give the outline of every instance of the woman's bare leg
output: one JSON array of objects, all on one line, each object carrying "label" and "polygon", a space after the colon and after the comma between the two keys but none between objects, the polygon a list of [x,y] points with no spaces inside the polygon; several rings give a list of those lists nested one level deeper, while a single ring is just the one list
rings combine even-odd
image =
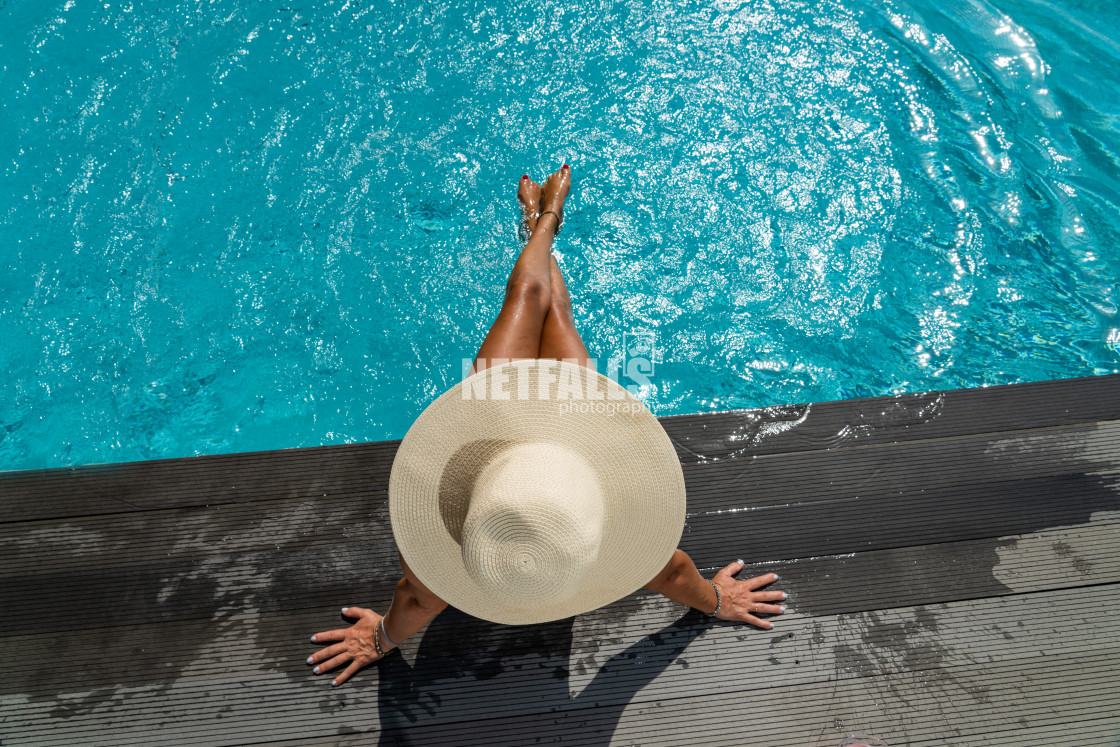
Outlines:
[{"label": "woman's bare leg", "polygon": [[[566,165],[551,175],[543,186],[523,176],[519,189],[518,198],[524,206],[533,204],[535,195],[539,195],[542,214],[531,227],[531,236],[511,272],[502,309],[479,349],[471,372],[481,371],[497,362],[515,359],[534,359],[540,356],[542,330],[550,309],[552,292],[551,249],[559,221],[556,215],[542,213],[550,210],[562,214],[563,205],[570,188],[570,169]],[[526,210],[527,217],[532,210]]]},{"label": "woman's bare leg", "polygon": [[559,267],[554,256],[551,261],[551,298],[550,307],[543,326],[540,342],[539,357],[572,361],[596,371],[595,364],[575,327],[569,293]]}]

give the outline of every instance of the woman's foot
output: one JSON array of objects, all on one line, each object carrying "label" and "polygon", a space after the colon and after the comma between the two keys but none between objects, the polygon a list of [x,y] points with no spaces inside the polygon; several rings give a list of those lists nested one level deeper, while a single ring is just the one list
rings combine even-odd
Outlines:
[{"label": "woman's foot", "polygon": [[522,211],[522,239],[527,241],[535,230],[539,219],[542,186],[532,180],[526,175],[521,178],[517,195]]},{"label": "woman's foot", "polygon": [[569,165],[565,164],[558,171],[551,174],[541,188],[540,209],[540,217],[538,222],[545,221],[550,227],[554,234],[558,233],[563,220],[563,205],[569,192],[571,183],[571,173]]}]

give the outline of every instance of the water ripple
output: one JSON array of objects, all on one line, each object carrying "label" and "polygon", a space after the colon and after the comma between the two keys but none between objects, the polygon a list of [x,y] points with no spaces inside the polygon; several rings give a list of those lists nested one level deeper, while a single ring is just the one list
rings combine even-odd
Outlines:
[{"label": "water ripple", "polygon": [[7,106],[0,131],[1,363],[12,373],[0,414],[0,468],[39,467],[400,437],[429,400],[454,381],[496,314],[516,248],[516,179],[570,162],[577,182],[557,249],[575,299],[577,321],[593,354],[618,363],[626,333],[656,334],[655,373],[643,396],[657,414],[775,405],[1119,371],[1120,82],[1101,71],[1120,68],[1120,18],[1115,7],[1040,0],[887,0],[549,1],[534,6],[487,0],[367,3],[327,0],[307,7],[139,2],[121,5],[65,0],[0,8],[0,92]]}]

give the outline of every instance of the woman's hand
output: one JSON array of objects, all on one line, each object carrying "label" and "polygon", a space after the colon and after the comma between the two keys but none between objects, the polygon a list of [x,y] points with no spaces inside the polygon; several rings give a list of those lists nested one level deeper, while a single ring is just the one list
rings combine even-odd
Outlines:
[{"label": "woman's hand", "polygon": [[[318,633],[311,637],[312,643],[338,642],[317,652],[307,659],[307,664],[317,664],[313,670],[315,674],[323,673],[349,663],[345,670],[331,681],[332,686],[340,686],[362,668],[383,657],[378,655],[374,641],[375,629],[382,617],[371,610],[354,606],[342,609],[342,614],[351,618],[357,618],[357,622],[351,627]],[[387,641],[381,639],[382,651],[387,652],[390,648]]]},{"label": "woman's hand", "polygon": [[721,607],[716,619],[742,622],[746,622],[764,629],[771,629],[773,624],[755,617],[756,613],[771,614],[782,614],[786,611],[786,606],[769,603],[784,601],[788,596],[783,592],[774,590],[768,591],[755,591],[778,580],[777,574],[767,574],[744,581],[736,580],[733,576],[744,568],[742,561],[736,561],[718,572],[711,581],[719,588],[721,596]]}]

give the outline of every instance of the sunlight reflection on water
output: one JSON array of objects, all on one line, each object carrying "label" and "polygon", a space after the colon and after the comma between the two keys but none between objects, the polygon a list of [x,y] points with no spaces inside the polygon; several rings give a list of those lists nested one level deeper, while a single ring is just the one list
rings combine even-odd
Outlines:
[{"label": "sunlight reflection on water", "polygon": [[340,1],[283,9],[226,1],[197,6],[144,3],[109,8],[76,0],[57,7],[24,3],[4,10],[3,224],[0,325],[9,394],[0,405],[0,468],[40,467],[401,437],[425,405],[453,383],[495,316],[516,247],[516,181],[571,162],[577,183],[557,246],[573,292],[576,320],[594,356],[618,360],[625,333],[656,334],[652,384],[642,396],[659,415],[1108,373],[1118,370],[1117,80],[1099,72],[1120,65],[1116,9],[1061,12],[1035,2],[807,2],[547,3],[544,10],[493,2],[357,5]]}]

